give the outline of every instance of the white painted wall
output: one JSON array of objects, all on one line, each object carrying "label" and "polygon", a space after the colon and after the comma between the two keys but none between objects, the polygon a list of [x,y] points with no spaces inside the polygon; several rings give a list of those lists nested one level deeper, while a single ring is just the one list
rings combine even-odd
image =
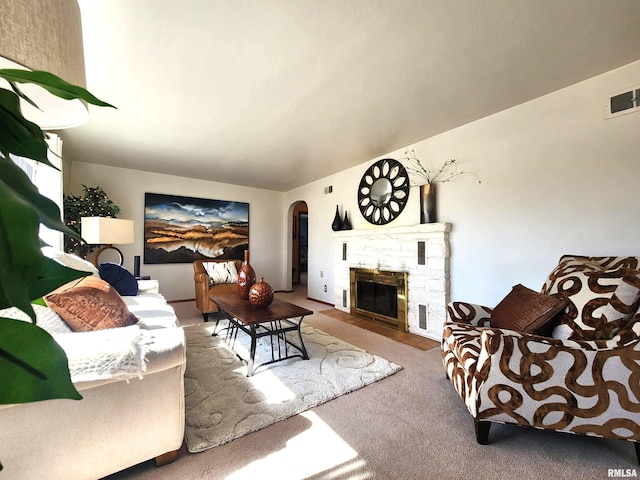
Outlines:
[{"label": "white painted wall", "polygon": [[264,276],[276,291],[285,288],[281,256],[284,231],[282,193],[182,177],[150,173],[141,171],[72,161],[70,168],[70,176],[65,193],[82,194],[81,185],[101,186],[121,209],[120,218],[135,220],[135,245],[118,245],[125,258],[124,266],[133,273],[133,256],[141,255],[141,274],[160,280],[160,289],[168,300],[194,299],[193,269],[191,264],[146,265],[142,263],[143,247],[144,193],[148,192],[245,202],[250,202],[250,261],[258,276]]},{"label": "white painted wall", "polygon": [[[412,145],[421,159],[433,169],[448,157],[456,157],[462,168],[477,173],[483,182],[479,186],[470,175],[438,186],[439,222],[451,222],[451,298],[493,306],[519,282],[537,291],[562,254],[609,255],[640,255],[640,190],[637,185],[640,174],[640,112],[608,120],[604,120],[604,109],[610,94],[640,83],[640,65],[640,61]],[[333,303],[333,246],[331,224],[337,204],[347,209],[354,228],[375,228],[364,220],[357,208],[356,190],[362,174],[376,159],[286,193],[284,203],[287,209],[296,200],[305,200],[309,208],[309,297]],[[419,223],[418,192],[415,186],[411,192],[408,206],[392,226],[409,225]],[[402,149],[379,157],[403,157]],[[323,188],[333,185],[333,194],[324,195]]]},{"label": "white painted wall", "polygon": [[[439,221],[451,223],[451,298],[493,306],[519,282],[537,291],[562,253],[593,255],[639,255],[640,207],[638,136],[640,132],[640,112],[605,121],[604,109],[610,94],[640,83],[640,61],[412,145],[421,159],[433,169],[448,157],[456,157],[461,167],[477,173],[483,181],[479,186],[470,175],[438,186]],[[263,274],[275,289],[290,289],[290,206],[297,201],[306,201],[309,211],[309,259],[308,296],[333,305],[333,234],[331,227],[336,205],[347,209],[353,228],[376,228],[365,221],[358,211],[356,190],[363,172],[378,158],[402,158],[404,148],[283,194],[212,182],[74,162],[70,184],[73,193],[80,193],[80,184],[101,185],[122,208],[121,217],[136,219],[137,245],[123,247],[128,268],[132,269],[133,255],[142,255],[142,227],[144,192],[153,192],[251,202],[251,261],[259,276]],[[191,265],[142,265],[142,272],[160,280],[165,295],[170,299],[193,298]],[[418,195],[414,186],[406,209],[390,226],[412,225],[419,222]],[[324,187],[333,185],[333,193],[324,195]]]}]

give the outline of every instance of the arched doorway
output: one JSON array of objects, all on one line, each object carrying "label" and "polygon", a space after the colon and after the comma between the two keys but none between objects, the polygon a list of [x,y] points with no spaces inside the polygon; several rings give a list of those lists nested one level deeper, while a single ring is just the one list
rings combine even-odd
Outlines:
[{"label": "arched doorway", "polygon": [[306,202],[301,201],[294,204],[291,212],[292,238],[291,247],[291,274],[292,286],[294,289],[299,288],[306,288],[307,284],[308,260],[308,208]]}]

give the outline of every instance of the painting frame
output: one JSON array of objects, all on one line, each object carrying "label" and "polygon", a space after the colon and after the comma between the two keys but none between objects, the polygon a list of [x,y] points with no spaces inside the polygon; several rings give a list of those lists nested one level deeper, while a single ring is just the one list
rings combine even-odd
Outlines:
[{"label": "painting frame", "polygon": [[242,260],[249,246],[250,216],[250,203],[244,202],[145,192],[144,209],[144,264],[191,263],[196,260],[208,260],[217,259]]}]

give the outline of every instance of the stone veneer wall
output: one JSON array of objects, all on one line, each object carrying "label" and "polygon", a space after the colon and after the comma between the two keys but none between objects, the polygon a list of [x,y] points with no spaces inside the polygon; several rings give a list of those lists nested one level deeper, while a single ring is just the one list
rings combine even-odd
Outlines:
[{"label": "stone veneer wall", "polygon": [[[335,308],[350,313],[350,268],[367,268],[408,273],[407,296],[409,332],[440,341],[442,336],[442,327],[446,317],[446,306],[449,301],[450,252],[448,239],[451,223],[435,223],[398,227],[382,226],[364,230],[351,230],[334,232],[334,262]],[[346,248],[346,259],[342,258]]]}]

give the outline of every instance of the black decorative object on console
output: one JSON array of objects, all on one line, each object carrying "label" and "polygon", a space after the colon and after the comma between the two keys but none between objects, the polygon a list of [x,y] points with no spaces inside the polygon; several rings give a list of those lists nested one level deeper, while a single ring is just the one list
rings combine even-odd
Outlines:
[{"label": "black decorative object on console", "polygon": [[140,276],[140,256],[134,256],[134,277],[139,278]]}]

